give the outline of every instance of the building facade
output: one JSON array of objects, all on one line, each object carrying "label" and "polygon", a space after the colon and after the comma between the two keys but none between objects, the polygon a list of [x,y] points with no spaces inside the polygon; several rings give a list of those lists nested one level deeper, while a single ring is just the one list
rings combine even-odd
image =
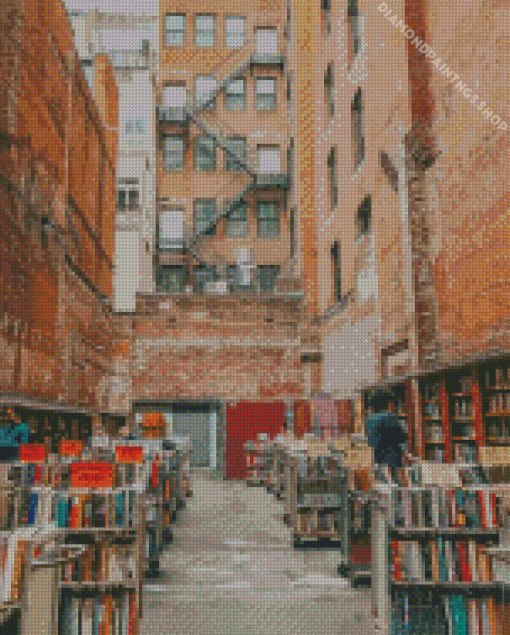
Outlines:
[{"label": "building facade", "polygon": [[7,65],[2,69],[1,112],[1,241],[0,270],[2,291],[1,364],[1,385],[2,403],[27,406],[33,414],[64,412],[92,417],[108,410],[108,394],[103,390],[104,378],[112,375],[110,347],[110,326],[114,252],[115,188],[117,155],[118,95],[112,68],[104,56],[98,56],[95,68],[96,102],[93,97],[75,52],[71,26],[63,4],[57,0],[42,5],[26,0],[13,0],[2,5],[2,61]]},{"label": "building facade", "polygon": [[92,71],[97,54],[106,54],[115,70],[115,77],[119,92],[119,154],[117,176],[117,210],[115,240],[116,253],[114,307],[116,311],[133,311],[135,307],[135,296],[137,292],[149,293],[156,287],[153,267],[156,230],[156,159],[155,114],[155,90],[158,50],[158,20],[156,15],[125,15],[121,13],[106,13],[96,10],[86,13],[73,12],[72,17],[77,49],[85,74],[93,79]]}]

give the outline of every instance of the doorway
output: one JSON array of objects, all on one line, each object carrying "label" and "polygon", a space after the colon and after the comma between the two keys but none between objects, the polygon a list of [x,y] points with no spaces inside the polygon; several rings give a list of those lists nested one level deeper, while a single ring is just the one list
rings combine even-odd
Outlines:
[{"label": "doorway", "polygon": [[172,403],[171,422],[168,433],[190,437],[190,467],[209,468],[216,469],[217,444],[216,440],[217,430],[217,409],[216,404],[187,402]]}]

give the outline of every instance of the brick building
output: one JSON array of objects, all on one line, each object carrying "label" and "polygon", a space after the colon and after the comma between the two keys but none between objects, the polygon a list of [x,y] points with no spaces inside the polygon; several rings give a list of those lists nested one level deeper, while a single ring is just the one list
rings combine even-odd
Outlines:
[{"label": "brick building", "polygon": [[112,69],[105,57],[98,57],[95,68],[96,101],[92,95],[75,53],[72,30],[62,3],[56,0],[41,3],[28,0],[14,0],[2,4],[0,16],[4,36],[1,43],[3,64],[0,96],[2,146],[1,153],[1,224],[0,273],[2,281],[1,376],[2,403],[28,408],[25,414],[44,438],[64,425],[64,418],[73,434],[90,432],[92,418],[108,410],[107,397],[101,387],[110,372],[110,325],[114,240],[118,97]]}]

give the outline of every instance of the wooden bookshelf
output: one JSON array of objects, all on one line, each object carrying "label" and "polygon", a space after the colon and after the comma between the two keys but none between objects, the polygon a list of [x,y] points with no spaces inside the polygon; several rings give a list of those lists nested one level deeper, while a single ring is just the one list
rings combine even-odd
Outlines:
[{"label": "wooden bookshelf", "polygon": [[445,433],[443,422],[443,401],[444,379],[440,374],[435,376],[423,378],[419,383],[419,390],[421,421],[421,438],[422,442],[421,453],[421,458],[441,462],[446,461],[446,448],[449,442],[448,436]]}]

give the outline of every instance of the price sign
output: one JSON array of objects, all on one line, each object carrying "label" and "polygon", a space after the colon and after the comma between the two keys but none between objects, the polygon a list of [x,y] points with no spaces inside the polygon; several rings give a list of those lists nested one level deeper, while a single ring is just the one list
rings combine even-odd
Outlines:
[{"label": "price sign", "polygon": [[60,445],[60,456],[78,457],[82,455],[81,454],[83,447],[83,442],[76,440],[68,440],[62,439]]},{"label": "price sign", "polygon": [[116,446],[115,450],[116,458],[116,463],[135,463],[135,464],[143,462],[143,448],[138,446]]},{"label": "price sign", "polygon": [[76,488],[109,488],[113,487],[113,465],[105,462],[78,462],[71,464],[71,487]]},{"label": "price sign", "polygon": [[19,460],[24,462],[35,463],[44,462],[45,458],[45,448],[44,444],[29,443],[25,444],[21,444],[19,447]]}]

